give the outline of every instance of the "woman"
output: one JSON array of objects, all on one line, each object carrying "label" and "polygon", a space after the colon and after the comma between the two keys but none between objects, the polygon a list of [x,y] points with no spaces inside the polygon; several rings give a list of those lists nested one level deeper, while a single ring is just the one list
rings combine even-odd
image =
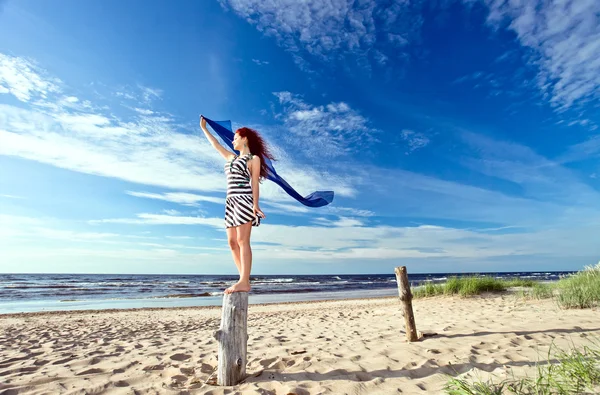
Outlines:
[{"label": "woman", "polygon": [[259,180],[266,178],[269,173],[264,158],[274,159],[260,135],[255,131],[247,127],[237,128],[233,142],[234,150],[238,151],[239,155],[234,154],[222,146],[212,134],[206,129],[206,120],[201,116],[200,125],[210,143],[226,160],[225,171],[227,178],[227,193],[225,211],[225,223],[228,241],[240,278],[238,282],[224,291],[228,294],[235,292],[249,292],[251,288],[250,283],[250,274],[252,263],[252,253],[250,243],[250,237],[252,226],[259,226],[261,217],[267,218],[259,207]]}]

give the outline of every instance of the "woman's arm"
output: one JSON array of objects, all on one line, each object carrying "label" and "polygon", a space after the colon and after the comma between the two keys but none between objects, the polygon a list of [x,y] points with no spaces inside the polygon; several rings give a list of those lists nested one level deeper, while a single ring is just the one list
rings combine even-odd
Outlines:
[{"label": "woman's arm", "polygon": [[259,182],[261,163],[261,158],[257,155],[253,155],[250,161],[250,171],[252,180],[251,184],[252,188],[252,192],[254,205],[253,209],[255,215],[259,215],[263,218],[266,218],[265,214],[264,214],[259,207]]},{"label": "woman's arm", "polygon": [[206,122],[205,118],[201,116],[200,119],[200,125],[211,145],[228,161],[232,159],[235,155],[228,150],[223,147],[214,136],[210,133],[206,127]]}]

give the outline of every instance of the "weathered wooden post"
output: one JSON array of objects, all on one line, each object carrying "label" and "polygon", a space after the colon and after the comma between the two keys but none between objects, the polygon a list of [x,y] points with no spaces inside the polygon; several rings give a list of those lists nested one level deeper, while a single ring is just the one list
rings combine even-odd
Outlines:
[{"label": "weathered wooden post", "polygon": [[216,331],[214,335],[219,344],[218,357],[218,367],[217,384],[221,386],[228,386],[235,385],[245,378],[246,374],[247,352],[247,342],[248,338],[247,331],[248,292],[235,292],[230,294],[225,294],[223,299],[222,314],[220,329]]},{"label": "weathered wooden post", "polygon": [[418,334],[416,328],[412,305],[412,295],[408,278],[406,266],[395,267],[395,271],[399,294],[400,299],[403,303],[406,329],[406,334],[408,342],[413,342],[418,340]]}]

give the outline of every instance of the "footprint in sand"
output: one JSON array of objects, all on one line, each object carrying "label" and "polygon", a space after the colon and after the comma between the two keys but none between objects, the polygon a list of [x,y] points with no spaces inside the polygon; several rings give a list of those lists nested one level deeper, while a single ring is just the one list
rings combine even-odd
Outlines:
[{"label": "footprint in sand", "polygon": [[172,356],[171,354],[170,359],[177,361],[184,361],[190,358],[191,356],[191,355],[179,353],[173,355]]},{"label": "footprint in sand", "polygon": [[41,360],[37,359],[39,360],[35,360],[34,365],[39,366],[41,366],[45,365],[51,361],[47,360]]},{"label": "footprint in sand", "polygon": [[164,370],[165,366],[161,364],[157,364],[159,365],[150,365],[143,368],[142,370],[147,371],[153,371],[160,370]]},{"label": "footprint in sand", "polygon": [[91,374],[104,373],[104,371],[103,369],[95,368],[91,368],[93,369],[89,369],[76,374],[77,375],[86,375]]},{"label": "footprint in sand", "polygon": [[173,384],[180,385],[188,381],[188,377],[184,375],[176,375],[171,377],[172,383]]},{"label": "footprint in sand", "polygon": [[194,375],[195,371],[195,368],[191,367],[192,368],[181,367],[180,369],[181,373],[187,376],[191,376]]},{"label": "footprint in sand", "polygon": [[56,365],[64,364],[73,360],[76,357],[73,355],[66,358],[59,360],[56,361],[51,364]]},{"label": "footprint in sand", "polygon": [[272,357],[274,358],[267,359],[260,361],[260,364],[265,368],[269,367],[271,365],[279,359],[276,357]]}]

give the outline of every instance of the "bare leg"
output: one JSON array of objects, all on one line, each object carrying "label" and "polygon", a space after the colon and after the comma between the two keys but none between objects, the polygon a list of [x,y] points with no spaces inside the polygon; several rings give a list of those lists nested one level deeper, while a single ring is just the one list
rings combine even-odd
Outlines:
[{"label": "bare leg", "polygon": [[241,266],[240,275],[240,279],[236,284],[225,290],[225,293],[242,292],[249,292],[251,288],[250,283],[250,275],[252,263],[252,253],[250,243],[250,236],[253,223],[249,222],[238,227],[237,228],[237,242],[239,247]]},{"label": "bare leg", "polygon": [[238,238],[237,233],[237,227],[229,227],[231,228],[226,228],[226,230],[228,241],[232,254],[234,262],[241,277],[241,269],[240,250],[237,239]]}]

